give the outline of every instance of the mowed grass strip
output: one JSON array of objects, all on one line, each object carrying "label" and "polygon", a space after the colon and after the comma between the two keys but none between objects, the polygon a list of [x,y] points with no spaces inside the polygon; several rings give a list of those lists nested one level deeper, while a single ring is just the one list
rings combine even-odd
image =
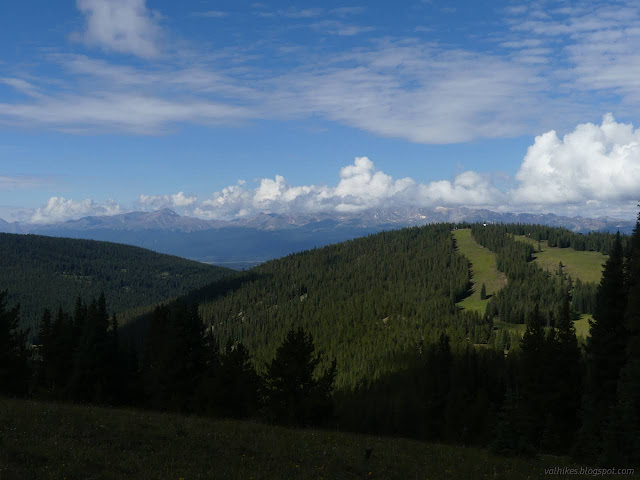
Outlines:
[{"label": "mowed grass strip", "polygon": [[499,271],[496,266],[496,254],[478,244],[472,237],[470,229],[456,229],[453,233],[459,253],[465,256],[471,264],[473,288],[472,294],[457,304],[463,308],[477,311],[484,314],[489,299],[481,300],[480,295],[482,283],[486,285],[487,296],[493,295],[506,285],[507,281],[505,274]]},{"label": "mowed grass strip", "polygon": [[[482,449],[427,443],[406,439],[371,436],[323,430],[281,428],[247,421],[217,420],[168,414],[0,398],[0,479],[186,479],[369,479],[498,479],[543,478],[545,468],[571,466],[569,459],[558,457],[503,458]],[[373,449],[369,459],[365,455],[366,449]],[[557,476],[553,478],[578,478]]]},{"label": "mowed grass strip", "polygon": [[[534,252],[535,261],[543,268],[553,273],[557,271],[560,261],[563,265],[564,271],[570,275],[574,281],[579,278],[582,282],[590,282],[599,283],[601,278],[604,264],[607,260],[609,256],[593,251],[577,251],[571,248],[567,248],[549,247],[547,241],[540,241],[542,252]],[[524,241],[530,243],[537,251],[538,242],[525,236],[515,236],[516,240]]]}]

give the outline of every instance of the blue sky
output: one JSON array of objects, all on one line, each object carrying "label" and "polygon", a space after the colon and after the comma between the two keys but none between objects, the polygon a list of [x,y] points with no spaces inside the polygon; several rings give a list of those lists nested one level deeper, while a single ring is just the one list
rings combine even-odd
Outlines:
[{"label": "blue sky", "polygon": [[31,1],[0,5],[0,218],[39,222],[57,221],[88,215],[170,207],[182,213],[208,218],[231,218],[261,212],[349,212],[402,205],[427,207],[460,205],[505,210],[633,217],[640,190],[640,133],[637,129],[640,95],[640,10],[636,2],[536,2],[535,8],[514,2],[304,2],[109,0]]}]

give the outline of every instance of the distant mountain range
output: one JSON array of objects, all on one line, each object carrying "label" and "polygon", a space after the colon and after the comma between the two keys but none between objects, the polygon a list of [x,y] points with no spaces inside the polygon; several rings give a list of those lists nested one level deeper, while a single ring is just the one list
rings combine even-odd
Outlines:
[{"label": "distant mountain range", "polygon": [[144,247],[160,252],[238,268],[247,267],[297,251],[318,247],[386,230],[442,222],[474,222],[542,224],[557,227],[563,227],[575,232],[600,231],[630,233],[636,223],[607,217],[593,218],[560,216],[552,214],[503,213],[459,207],[455,208],[438,207],[433,209],[419,208],[374,209],[352,214],[263,214],[227,221],[202,219],[179,215],[168,208],[152,212],[134,212],[110,216],[93,216],[52,224],[33,224],[0,220],[0,233],[31,233],[43,235],[111,241]]}]

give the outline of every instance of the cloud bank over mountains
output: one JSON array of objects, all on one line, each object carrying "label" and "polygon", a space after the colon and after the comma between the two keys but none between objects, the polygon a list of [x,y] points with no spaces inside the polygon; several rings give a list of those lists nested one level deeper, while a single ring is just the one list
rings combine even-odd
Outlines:
[{"label": "cloud bank over mountains", "polygon": [[461,173],[453,179],[421,183],[408,177],[396,179],[376,168],[372,160],[366,157],[357,157],[352,164],[341,168],[337,185],[289,185],[282,175],[260,179],[254,188],[242,180],[202,199],[182,192],[163,195],[140,195],[138,203],[127,209],[115,202],[100,203],[89,199],[78,201],[53,196],[46,205],[34,211],[30,221],[36,223],[56,222],[91,215],[111,215],[130,210],[155,210],[168,207],[189,215],[207,219],[231,219],[263,213],[354,213],[373,208],[459,206],[487,208],[499,211],[530,212],[541,211],[577,215],[633,217],[640,197],[640,129],[634,129],[632,124],[617,123],[611,114],[606,114],[600,125],[581,124],[560,139],[554,130],[537,136],[524,157],[512,188],[505,191],[495,186],[490,175],[469,171]]}]

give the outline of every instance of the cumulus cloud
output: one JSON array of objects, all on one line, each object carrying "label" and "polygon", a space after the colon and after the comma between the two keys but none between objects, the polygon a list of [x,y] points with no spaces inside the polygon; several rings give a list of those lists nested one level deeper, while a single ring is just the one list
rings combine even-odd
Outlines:
[{"label": "cumulus cloud", "polygon": [[122,212],[120,205],[114,202],[99,203],[89,199],[78,201],[55,196],[50,198],[45,206],[36,209],[33,213],[30,219],[31,223],[50,223],[69,220],[92,215],[114,215]]},{"label": "cumulus cloud", "polygon": [[359,157],[351,164],[341,169],[337,186],[290,186],[280,174],[271,179],[262,179],[254,190],[243,184],[229,186],[198,205],[193,213],[206,218],[231,218],[263,212],[282,213],[311,213],[322,212],[353,213],[372,208],[388,208],[398,206],[426,207],[445,206],[485,207],[503,211],[548,211],[572,215],[628,215],[633,212],[640,193],[640,129],[634,129],[632,124],[618,123],[611,114],[606,114],[599,126],[589,123],[579,125],[560,139],[555,131],[549,131],[537,137],[526,153],[512,187],[506,191],[497,187],[490,176],[471,171],[462,172],[452,180],[440,180],[422,184],[410,178],[395,179],[377,168],[368,157]]},{"label": "cumulus cloud", "polygon": [[318,185],[294,186],[288,185],[283,176],[277,175],[272,179],[265,178],[260,180],[256,188],[252,189],[243,184],[228,186],[200,204],[194,211],[194,215],[214,219],[225,219],[245,216],[261,212],[272,213],[354,213],[373,208],[387,208],[397,206],[411,206],[430,207],[440,205],[456,205],[487,206],[494,205],[502,200],[502,194],[491,183],[489,178],[473,172],[465,172],[457,176],[452,182],[445,180],[423,184],[418,183],[410,178],[396,179],[377,169],[368,157],[357,157],[352,164],[341,169],[339,182],[336,186]]},{"label": "cumulus cloud", "polygon": [[75,36],[88,44],[98,46],[106,50],[131,54],[142,57],[154,57],[159,54],[158,41],[160,30],[157,23],[157,15],[146,7],[146,0],[76,0],[77,7],[86,17],[86,27],[84,32]]},{"label": "cumulus cloud", "polygon": [[139,202],[143,209],[148,210],[156,210],[164,208],[182,208],[191,206],[197,202],[197,196],[187,196],[182,191],[171,195],[156,195],[158,196],[140,194]]},{"label": "cumulus cloud", "polygon": [[631,124],[617,123],[611,114],[606,114],[600,126],[589,123],[579,125],[571,132],[560,139],[555,131],[550,131],[535,138],[534,144],[529,148],[516,177],[519,185],[512,193],[513,202],[521,204],[572,204],[590,202],[625,202],[637,200],[640,193],[640,129],[634,130]]},{"label": "cumulus cloud", "polygon": [[[356,157],[352,163],[340,169],[338,182],[334,185],[289,185],[282,175],[260,179],[252,186],[241,180],[220,190],[204,200],[180,192],[169,195],[140,195],[137,208],[155,210],[168,207],[202,218],[224,220],[245,217],[261,213],[298,214],[332,213],[348,215],[369,209],[403,207],[451,207],[460,206],[519,212],[550,212],[572,215],[633,217],[640,192],[640,129],[634,129],[632,124],[618,123],[611,114],[606,114],[599,126],[591,123],[580,124],[561,138],[553,130],[537,136],[525,155],[511,188],[506,190],[498,188],[489,175],[471,171],[462,172],[450,180],[439,180],[423,183],[410,178],[396,178],[378,169],[368,157]],[[100,204],[87,199],[79,202],[52,196],[47,205],[36,210],[31,219],[34,223],[44,223],[91,215],[107,215],[124,212],[120,205],[114,203]]]}]

